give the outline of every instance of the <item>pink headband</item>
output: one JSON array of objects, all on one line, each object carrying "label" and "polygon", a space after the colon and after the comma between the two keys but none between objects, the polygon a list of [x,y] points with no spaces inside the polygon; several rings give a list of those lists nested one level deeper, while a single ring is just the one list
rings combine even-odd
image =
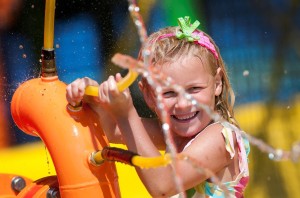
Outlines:
[{"label": "pink headband", "polygon": [[198,21],[196,21],[192,24],[190,24],[190,18],[188,17],[183,18],[178,18],[178,22],[180,27],[180,30],[175,33],[172,33],[164,34],[158,37],[157,40],[160,40],[166,38],[175,36],[179,39],[181,39],[186,38],[189,42],[193,42],[206,48],[211,51],[211,52],[218,61],[218,54],[216,50],[214,45],[212,44],[210,40],[203,32],[196,29],[200,24],[200,22]]},{"label": "pink headband", "polygon": [[[204,33],[197,30],[192,33],[192,34],[200,38],[198,40],[194,40],[193,42],[206,48],[211,51],[211,52],[218,61],[218,54],[216,50],[214,45],[210,42],[209,38],[203,34]],[[170,37],[176,36],[176,34],[174,33],[167,33],[169,34],[164,34],[158,37],[157,40],[159,40]]]}]

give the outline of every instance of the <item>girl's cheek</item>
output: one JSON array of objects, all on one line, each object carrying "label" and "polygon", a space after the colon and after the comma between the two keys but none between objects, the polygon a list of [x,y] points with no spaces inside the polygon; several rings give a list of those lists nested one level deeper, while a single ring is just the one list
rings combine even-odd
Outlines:
[{"label": "girl's cheek", "polygon": [[174,106],[175,106],[177,100],[175,99],[177,98],[166,98],[162,100],[164,101],[163,102],[166,109],[167,107],[169,109],[173,107]]}]

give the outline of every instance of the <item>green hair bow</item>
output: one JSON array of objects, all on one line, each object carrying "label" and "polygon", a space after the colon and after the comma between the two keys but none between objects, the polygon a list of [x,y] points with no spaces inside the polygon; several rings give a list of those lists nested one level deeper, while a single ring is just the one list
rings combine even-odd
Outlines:
[{"label": "green hair bow", "polygon": [[179,39],[188,38],[186,39],[190,42],[192,42],[199,39],[199,37],[198,35],[194,35],[192,34],[197,28],[200,24],[201,23],[197,20],[192,24],[191,25],[191,20],[189,16],[185,16],[183,19],[182,17],[178,18],[178,23],[180,27],[180,31],[179,29],[176,33],[176,37]]}]

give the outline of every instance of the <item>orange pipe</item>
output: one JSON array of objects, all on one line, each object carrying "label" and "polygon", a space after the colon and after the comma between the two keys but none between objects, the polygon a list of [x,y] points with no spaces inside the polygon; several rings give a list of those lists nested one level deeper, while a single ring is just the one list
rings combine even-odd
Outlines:
[{"label": "orange pipe", "polygon": [[117,178],[116,169],[114,163],[106,162],[97,167],[93,166],[89,163],[89,156],[93,151],[100,150],[105,146],[108,146],[108,142],[102,130],[96,114],[87,105],[83,104],[82,109],[76,112],[72,112],[67,108],[68,103],[65,97],[66,93],[66,85],[59,80],[57,76],[43,77],[30,80],[20,85],[14,94],[11,105],[12,116],[17,126],[27,134],[38,136],[43,140],[52,158],[57,174],[61,198],[101,197],[120,197],[120,193]]}]

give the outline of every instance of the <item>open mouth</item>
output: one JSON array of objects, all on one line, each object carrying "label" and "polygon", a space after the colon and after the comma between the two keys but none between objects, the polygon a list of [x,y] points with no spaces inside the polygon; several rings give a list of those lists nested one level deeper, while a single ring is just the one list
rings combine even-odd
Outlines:
[{"label": "open mouth", "polygon": [[195,118],[199,113],[199,111],[194,112],[189,114],[179,115],[171,115],[172,118],[178,121],[183,122],[187,122]]}]

